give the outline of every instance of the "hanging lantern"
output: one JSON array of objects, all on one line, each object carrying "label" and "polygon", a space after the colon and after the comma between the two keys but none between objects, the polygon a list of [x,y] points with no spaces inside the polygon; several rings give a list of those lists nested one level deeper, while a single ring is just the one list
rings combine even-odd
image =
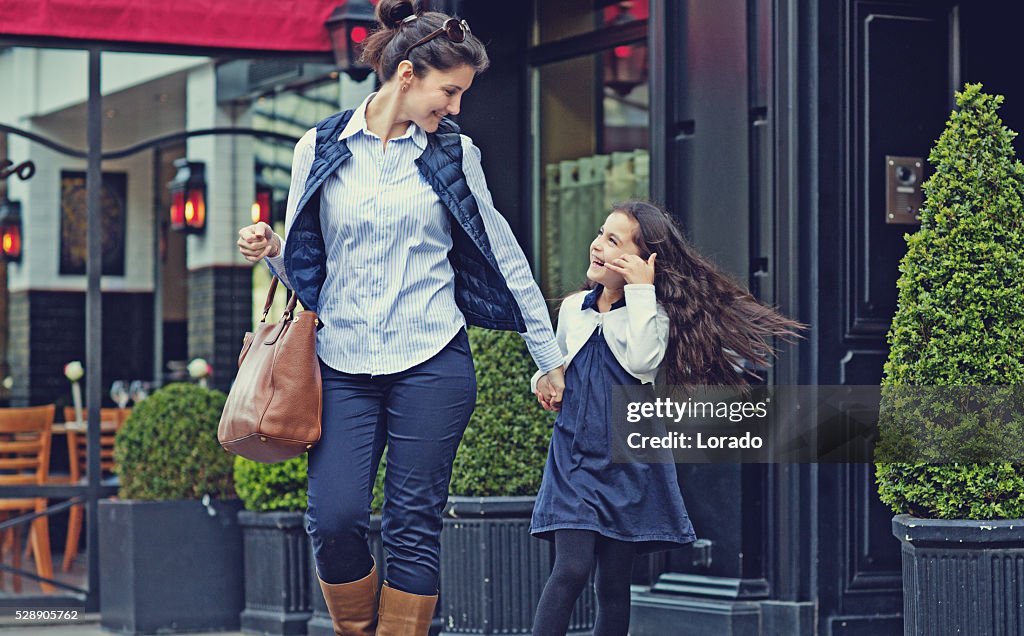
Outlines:
[{"label": "hanging lantern", "polygon": [[[616,46],[604,53],[604,84],[613,90],[622,97],[627,96],[633,89],[647,81],[647,55],[646,46],[638,44]],[[619,26],[638,20],[630,12],[633,3],[627,0],[618,3],[619,15],[611,22],[611,26]]]},{"label": "hanging lantern", "polygon": [[333,11],[325,23],[330,35],[336,63],[338,70],[347,74],[354,80],[363,81],[373,69],[360,61],[364,42],[376,24],[374,7],[369,0],[347,0]]},{"label": "hanging lantern", "polygon": [[206,222],[205,183],[205,165],[201,162],[191,162],[186,159],[176,159],[174,165],[178,171],[174,178],[168,185],[171,194],[170,225],[172,229],[189,233],[200,234],[204,233]]},{"label": "hanging lantern", "polygon": [[22,258],[22,233],[21,206],[20,202],[5,200],[0,206],[0,250],[5,261],[20,263]]},{"label": "hanging lantern", "polygon": [[261,177],[257,177],[256,182],[256,196],[251,208],[251,215],[252,223],[264,222],[269,225],[272,223],[272,218],[273,190]]}]

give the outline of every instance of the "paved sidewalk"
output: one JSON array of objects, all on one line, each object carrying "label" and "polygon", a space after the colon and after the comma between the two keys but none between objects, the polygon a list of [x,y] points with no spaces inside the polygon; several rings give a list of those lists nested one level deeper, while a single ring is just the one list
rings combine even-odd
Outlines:
[{"label": "paved sidewalk", "polygon": [[[21,621],[16,622],[12,619],[4,618],[0,620],[0,636],[112,636],[118,633],[105,630],[100,627],[100,614],[84,614],[76,623],[43,622],[32,624],[26,624]],[[215,632],[191,633],[187,636],[242,636],[244,632],[237,631],[233,632]]]}]

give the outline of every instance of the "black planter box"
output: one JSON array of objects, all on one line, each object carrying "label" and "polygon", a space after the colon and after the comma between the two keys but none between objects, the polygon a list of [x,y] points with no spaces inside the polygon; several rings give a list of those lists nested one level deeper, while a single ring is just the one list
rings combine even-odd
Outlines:
[{"label": "black planter box", "polygon": [[1024,633],[1024,535],[1024,520],[941,520],[916,518],[908,515],[896,515],[892,521],[892,532],[902,543],[904,602],[904,636],[986,635],[991,636],[1014,636]]},{"label": "black planter box", "polygon": [[[245,573],[245,608],[239,617],[242,631],[286,636],[306,634],[308,622],[312,615],[311,601],[315,579],[310,574],[310,552],[309,541],[304,528],[304,514],[300,512],[270,512],[260,513],[241,511],[238,517],[243,536]],[[321,595],[318,586],[314,593]]]},{"label": "black planter box", "polygon": [[[553,550],[549,542],[534,538],[528,533],[535,497],[450,497],[441,539],[440,603],[444,612],[442,636],[461,634],[530,634],[537,603],[551,570]],[[593,584],[588,584],[577,603],[569,627],[569,634],[589,634],[593,629],[596,606]]]},{"label": "black planter box", "polygon": [[242,538],[236,517],[242,506],[239,501],[212,501],[208,508],[198,501],[172,501],[160,502],[117,500],[99,501],[98,527],[99,537],[101,626],[110,631],[137,634],[237,630],[244,603],[242,568]]}]

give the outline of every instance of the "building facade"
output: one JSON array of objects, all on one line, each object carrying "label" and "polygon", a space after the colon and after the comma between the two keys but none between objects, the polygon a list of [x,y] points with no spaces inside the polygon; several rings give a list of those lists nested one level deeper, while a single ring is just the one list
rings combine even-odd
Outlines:
[{"label": "building facade", "polygon": [[[493,63],[465,98],[458,122],[480,147],[494,200],[518,236],[548,297],[555,300],[579,285],[590,235],[616,199],[651,196],[676,214],[693,243],[766,302],[810,326],[807,339],[785,348],[767,380],[778,385],[877,385],[887,352],[885,336],[895,308],[898,265],[913,218],[889,218],[890,158],[926,159],[963,82],[985,82],[986,90],[1007,95],[1003,119],[1014,130],[1024,127],[1024,91],[1007,70],[1013,40],[1010,4],[994,1],[862,0],[573,0],[500,3],[482,0],[448,0],[436,7],[465,17],[487,45]],[[680,481],[700,543],[646,561],[635,573],[633,634],[901,634],[902,589],[899,544],[875,492],[873,466],[865,464],[679,465]],[[268,275],[242,262],[234,245],[237,228],[249,222],[258,183],[271,189],[276,222],[281,223],[291,160],[287,142],[246,136],[210,135],[185,139],[103,164],[112,188],[111,273],[104,276],[104,383],[120,378],[158,379],[170,372],[166,362],[204,356],[214,364],[214,384],[227,389],[240,336],[257,317]],[[104,149],[124,148],[164,134],[218,127],[245,127],[297,137],[323,115],[358,104],[374,85],[337,76],[326,61],[235,60],[107,54]],[[39,170],[32,180],[6,183],[8,197],[23,202],[24,260],[7,268],[7,363],[11,403],[50,402],[67,392],[60,366],[83,355],[84,280],[74,266],[74,181],[84,162],[9,134],[5,156],[34,159]],[[83,148],[84,53],[10,48],[0,54],[0,77],[13,99],[0,100],[0,120],[74,148]],[[167,189],[178,157],[205,162],[209,216],[205,234],[184,236],[166,229]]]},{"label": "building facade", "polygon": [[[523,194],[505,209],[529,211],[518,227],[535,252],[542,276],[553,269],[547,242],[545,219],[552,178],[564,178],[564,161],[574,161],[586,180],[586,157],[644,148],[649,151],[649,193],[677,215],[692,242],[763,299],[810,326],[807,339],[784,349],[768,380],[779,385],[878,385],[887,353],[886,335],[895,307],[898,264],[905,251],[905,234],[916,229],[912,215],[890,217],[890,158],[923,163],[953,106],[953,92],[967,82],[983,82],[987,91],[1007,96],[1001,115],[1012,130],[1024,128],[1024,94],[1010,67],[1016,9],[1004,2],[809,0],[651,0],[647,2],[537,2],[518,7],[465,0],[461,11],[509,60],[479,79],[460,119],[483,149],[503,148],[495,162]],[[700,542],[649,564],[635,581],[652,587],[635,592],[632,634],[902,634],[902,583],[899,544],[891,533],[891,512],[878,501],[870,464],[800,464],[796,465],[680,465],[680,481]],[[646,79],[624,97],[611,68],[624,46],[647,47],[648,66],[627,79]],[[649,110],[645,133],[624,124],[634,106]],[[518,161],[509,161],[507,134],[520,138]],[[624,9],[645,24],[617,19]]]}]

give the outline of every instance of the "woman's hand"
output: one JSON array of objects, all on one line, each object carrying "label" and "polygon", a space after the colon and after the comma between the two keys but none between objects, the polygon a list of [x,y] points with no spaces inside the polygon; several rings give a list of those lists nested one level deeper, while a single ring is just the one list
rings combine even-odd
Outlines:
[{"label": "woman's hand", "polygon": [[642,257],[635,255],[625,255],[605,264],[605,266],[614,271],[623,275],[626,284],[653,284],[655,279],[655,262],[657,254],[653,252],[646,261]]},{"label": "woman's hand", "polygon": [[280,240],[269,225],[262,221],[253,225],[247,226],[239,230],[239,238],[237,242],[240,252],[246,260],[252,263],[257,263],[266,256],[275,257],[280,253],[281,245]]},{"label": "woman's hand", "polygon": [[562,395],[565,387],[564,380],[564,366],[561,366],[548,372],[539,379],[537,385],[537,390],[535,394],[542,408],[549,411],[557,411],[561,409]]}]

